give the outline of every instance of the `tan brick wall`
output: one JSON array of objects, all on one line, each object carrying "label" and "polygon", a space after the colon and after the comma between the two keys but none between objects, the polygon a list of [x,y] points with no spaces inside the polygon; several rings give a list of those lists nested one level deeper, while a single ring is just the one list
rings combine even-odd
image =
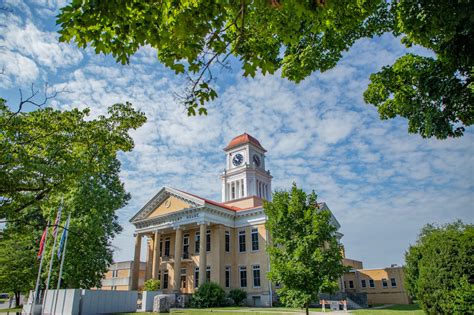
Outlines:
[{"label": "tan brick wall", "polygon": [[[225,287],[225,266],[231,266],[231,288],[240,288],[239,266],[247,266],[247,288],[243,288],[250,294],[268,293],[268,280],[266,276],[268,269],[268,259],[265,251],[266,241],[266,232],[264,224],[257,226],[259,235],[259,251],[251,251],[251,234],[252,226],[234,229],[219,225],[211,225],[207,227],[211,232],[211,251],[207,253],[207,265],[211,267],[211,282],[217,282],[223,287]],[[195,235],[199,230],[197,226],[196,228],[184,229],[183,236],[189,233],[190,247],[190,260],[181,260],[181,269],[186,269],[187,280],[186,281],[186,288],[180,291],[184,293],[193,293],[195,289],[194,286],[195,281],[194,276],[195,268],[199,266],[199,254],[195,254]],[[164,261],[160,264],[161,276],[161,281],[163,286],[163,274],[164,270],[168,270],[168,275],[169,283],[168,288],[165,292],[171,293],[173,289],[174,269],[174,259],[168,261]],[[252,265],[260,265],[261,286],[258,288],[253,288],[253,274]],[[240,253],[238,249],[238,231],[246,230],[246,252]],[[174,247],[175,231],[161,235],[164,256],[164,246],[166,237],[170,237],[170,255],[174,255]],[[225,252],[225,231],[230,231],[230,253]]]},{"label": "tan brick wall", "polygon": [[[371,304],[407,304],[411,303],[404,285],[404,275],[402,267],[390,267],[392,268],[376,269],[360,269],[345,274],[344,279],[347,292],[363,292],[367,293],[368,303]],[[383,287],[382,279],[387,279],[387,287]],[[369,280],[373,280],[375,287],[371,289]],[[391,279],[394,278],[397,286],[392,286]],[[366,287],[362,288],[362,280],[366,280]],[[353,281],[354,288],[350,288],[350,281]]]}]

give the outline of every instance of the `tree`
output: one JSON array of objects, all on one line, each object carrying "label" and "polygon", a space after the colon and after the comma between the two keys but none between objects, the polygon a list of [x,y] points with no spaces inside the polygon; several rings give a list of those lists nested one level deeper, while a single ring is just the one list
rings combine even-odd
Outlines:
[{"label": "tree", "polygon": [[[29,112],[12,112],[6,105],[3,99],[0,104],[0,144],[0,217],[6,219],[5,234],[13,240],[19,240],[30,234],[32,226],[37,235],[45,228],[46,221],[53,222],[59,205],[64,207],[62,223],[68,214],[71,214],[70,232],[62,282],[63,287],[86,288],[100,286],[101,280],[112,260],[112,250],[111,242],[115,235],[121,231],[115,211],[125,206],[130,197],[124,188],[119,176],[120,166],[117,156],[119,151],[130,151],[133,147],[133,141],[127,132],[141,126],[146,119],[143,113],[134,110],[130,104],[117,104],[110,107],[108,117],[100,116],[96,119],[86,119],[89,109],[62,111],[44,108]],[[44,256],[50,257],[53,238],[49,237]],[[51,282],[56,282],[58,272],[58,261],[56,258]],[[30,248],[38,249],[38,239],[28,239]],[[32,263],[25,266],[31,269]]]},{"label": "tree", "polygon": [[160,289],[160,280],[154,279],[148,279],[150,280],[145,281],[143,291],[156,291]]},{"label": "tree", "polygon": [[422,307],[427,314],[465,314],[474,313],[474,225],[467,225],[458,221],[453,223],[440,226],[426,225],[422,230],[415,245],[410,246],[405,256],[406,261],[405,272],[405,281],[408,292]]},{"label": "tree", "polygon": [[282,286],[277,292],[283,303],[289,306],[306,308],[306,314],[309,314],[309,303],[317,298],[317,295],[339,279],[346,269],[342,264],[342,246],[338,241],[335,235],[336,229],[331,223],[331,215],[329,211],[320,209],[314,191],[308,195],[294,184],[290,192],[282,191],[274,193],[272,202],[265,202],[264,207],[267,218],[266,227],[270,235],[270,242],[267,248],[270,258],[271,269],[267,276],[274,282]]},{"label": "tree", "polygon": [[14,293],[15,299],[15,307],[20,307],[20,293],[26,293],[33,288],[36,278],[36,271],[38,268],[38,264],[36,260],[36,250],[34,236],[26,234],[13,238],[9,235],[3,234],[0,240],[0,292],[10,292]]},{"label": "tree", "polygon": [[462,136],[465,126],[471,126],[474,120],[472,75],[474,66],[472,56],[474,37],[473,6],[472,1],[401,0],[397,1],[373,0],[361,0],[327,1],[323,0],[215,1],[176,1],[166,0],[158,2],[130,1],[73,1],[62,9],[57,21],[60,26],[61,41],[72,41],[84,48],[91,44],[97,53],[112,54],[117,61],[125,64],[141,46],[149,45],[157,50],[158,60],[177,73],[184,73],[190,82],[182,98],[189,115],[206,114],[205,102],[215,99],[218,92],[210,85],[213,81],[212,69],[217,65],[226,66],[229,55],[238,57],[244,74],[252,77],[259,71],[272,74],[280,68],[283,77],[298,83],[316,70],[323,72],[334,67],[343,55],[358,39],[376,36],[388,32],[398,35],[404,34],[403,42],[409,46],[414,44],[422,46],[433,52],[436,57],[403,56],[392,66],[384,67],[381,72],[371,76],[371,83],[364,95],[365,101],[378,107],[381,118],[406,117],[409,122],[409,132],[418,132],[424,137],[444,138]]},{"label": "tree", "polygon": [[384,67],[380,72],[371,75],[369,87],[364,94],[366,102],[377,106],[382,120],[399,116],[407,118],[409,123],[408,130],[413,133],[418,133],[425,137],[436,137],[440,139],[462,136],[466,127],[474,124],[474,99],[473,84],[474,64],[472,51],[474,51],[474,4],[468,0],[452,1],[422,0],[402,0],[394,2],[394,32],[404,34],[402,41],[406,46],[421,45],[434,53],[434,57],[425,57],[409,54],[402,56],[391,66]]},{"label": "tree", "polygon": [[85,120],[89,113],[88,109],[80,111],[76,109],[61,112],[48,107],[29,112],[12,112],[8,107],[5,100],[0,98],[0,218],[12,220],[30,206],[36,206],[58,204],[60,199],[52,200],[45,198],[54,194],[58,195],[66,193],[73,187],[78,187],[81,180],[108,180],[99,176],[109,173],[111,167],[114,172],[120,165],[116,155],[118,151],[130,151],[133,147],[133,141],[128,134],[129,130],[139,128],[146,120],[143,113],[135,111],[130,103],[113,105],[109,109],[109,117],[101,116],[94,120]]},{"label": "tree", "polygon": [[324,71],[334,67],[343,54],[357,39],[382,33],[389,22],[385,3],[380,0],[308,1],[291,0],[253,1],[246,0],[236,1],[176,1],[167,0],[159,2],[129,1],[74,1],[62,9],[57,21],[60,26],[61,41],[73,41],[83,48],[90,44],[97,53],[112,54],[119,63],[128,63],[132,55],[143,45],[149,45],[158,51],[158,60],[177,73],[186,73],[190,80],[190,85],[184,96],[184,102],[190,115],[207,113],[203,103],[217,97],[216,90],[209,85],[213,78],[211,70],[213,65],[225,63],[230,55],[238,56],[245,76],[254,76],[259,69],[263,74],[272,73],[281,68],[283,77],[299,82],[315,70]]}]

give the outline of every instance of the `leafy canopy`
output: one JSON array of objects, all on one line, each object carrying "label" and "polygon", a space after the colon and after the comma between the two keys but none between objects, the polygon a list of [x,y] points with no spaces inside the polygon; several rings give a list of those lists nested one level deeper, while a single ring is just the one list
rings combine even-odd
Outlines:
[{"label": "leafy canopy", "polygon": [[460,221],[438,227],[433,225],[428,225],[423,228],[415,245],[410,246],[405,256],[406,261],[405,272],[406,277],[405,281],[407,289],[411,296],[417,300],[427,314],[473,314],[474,308],[474,226],[464,224]]},{"label": "leafy canopy", "polygon": [[359,38],[383,32],[387,22],[385,4],[379,0],[303,1],[298,0],[272,1],[217,1],[196,0],[190,1],[88,1],[76,0],[62,9],[57,21],[61,25],[60,41],[73,41],[84,48],[90,43],[97,53],[112,54],[119,63],[128,63],[131,57],[142,45],[149,45],[157,50],[159,61],[177,73],[188,73],[191,79],[184,101],[190,115],[206,113],[205,102],[214,99],[217,95],[216,90],[209,85],[212,80],[211,66],[223,62],[232,54],[240,59],[244,76],[254,77],[258,69],[264,74],[282,69],[282,76],[298,82],[315,70],[325,71],[335,66],[343,51],[347,49]]},{"label": "leafy canopy", "polygon": [[299,82],[315,71],[323,72],[336,66],[344,51],[348,50],[357,40],[390,32],[396,36],[403,34],[402,42],[408,46],[420,45],[432,52],[434,57],[404,55],[392,65],[371,76],[369,87],[364,95],[366,102],[378,107],[382,120],[399,116],[409,119],[409,132],[420,134],[424,137],[444,138],[462,136],[465,126],[472,125],[474,118],[473,100],[474,86],[472,81],[474,41],[473,1],[403,0],[396,1],[376,0],[273,0],[269,1],[235,0],[208,1],[204,0],[118,1],[75,0],[61,9],[57,22],[60,26],[61,41],[72,41],[84,48],[91,44],[96,53],[111,54],[119,62],[126,64],[141,46],[148,45],[156,49],[158,60],[177,74],[184,73],[190,82],[181,97],[190,115],[207,114],[205,103],[217,98],[217,90],[212,86],[213,78],[212,69],[217,65],[226,66],[229,55],[239,59],[244,76],[254,77],[257,72],[274,74],[279,69],[283,78]]},{"label": "leafy canopy", "polygon": [[[6,219],[5,239],[0,241],[0,247],[24,246],[26,249],[17,254],[24,258],[8,264],[19,263],[18,270],[29,269],[35,274],[37,269],[30,260],[35,258],[41,233],[47,222],[54,222],[61,199],[64,208],[61,225],[63,226],[68,214],[72,214],[62,283],[63,287],[85,288],[100,287],[101,280],[112,260],[113,249],[110,241],[121,231],[115,211],[125,206],[130,197],[124,188],[119,176],[120,164],[116,154],[121,151],[130,151],[133,147],[133,141],[127,132],[141,126],[146,119],[143,113],[134,110],[130,103],[110,106],[108,116],[100,116],[96,119],[87,119],[88,110],[78,110],[62,111],[45,108],[29,112],[12,112],[7,106],[4,100],[0,100],[0,218]],[[59,261],[55,258],[52,283],[56,283],[59,267]],[[53,239],[50,235],[44,256],[50,257]],[[34,283],[25,281],[20,290],[33,289]],[[11,276],[14,271],[7,267]],[[32,274],[26,272],[25,277]]]},{"label": "leafy canopy", "polygon": [[307,311],[309,303],[317,298],[318,293],[323,292],[326,288],[331,287],[344,272],[346,268],[342,264],[342,246],[336,238],[336,227],[332,225],[330,212],[319,207],[316,194],[312,192],[309,196],[294,184],[290,192],[282,191],[273,193],[273,202],[265,202],[264,207],[267,218],[266,228],[269,232],[271,241],[267,248],[270,258],[271,271],[267,274],[272,281],[282,286],[277,291],[283,303],[289,306],[298,307],[306,307]]}]

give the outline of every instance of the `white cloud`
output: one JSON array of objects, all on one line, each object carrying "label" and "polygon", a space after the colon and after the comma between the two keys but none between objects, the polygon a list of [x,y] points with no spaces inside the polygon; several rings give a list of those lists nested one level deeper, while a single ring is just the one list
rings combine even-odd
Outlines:
[{"label": "white cloud", "polygon": [[[443,141],[423,139],[417,135],[408,135],[406,122],[401,119],[381,121],[374,107],[364,104],[362,97],[370,72],[377,71],[385,64],[390,64],[405,51],[396,38],[388,36],[372,40],[358,41],[336,68],[323,74],[314,74],[297,85],[275,76],[258,76],[254,79],[242,79],[242,73],[221,73],[218,100],[208,105],[209,116],[187,117],[185,109],[175,98],[174,93],[181,91],[184,81],[157,64],[155,50],[143,47],[128,66],[117,65],[110,57],[96,56],[90,48],[77,54],[76,48],[57,44],[56,35],[31,21],[24,24],[15,23],[9,30],[7,43],[11,60],[24,60],[16,79],[25,82],[41,77],[54,78],[54,88],[67,91],[53,100],[53,105],[62,109],[90,106],[94,116],[105,113],[107,106],[117,102],[130,101],[147,114],[148,122],[132,134],[136,144],[134,152],[119,154],[123,165],[121,176],[132,195],[130,205],[119,211],[119,218],[126,230],[113,242],[119,247],[115,259],[130,259],[133,247],[132,228],[127,220],[165,184],[211,198],[220,199],[219,173],[224,167],[223,147],[236,135],[247,132],[258,138],[267,151],[267,167],[272,171],[274,188],[286,189],[294,181],[307,190],[315,189],[322,200],[326,201],[341,223],[347,252],[351,257],[364,260],[369,268],[403,262],[403,253],[422,225],[429,222],[445,222],[458,217],[466,221],[474,221],[470,208],[473,203],[474,153],[472,128],[463,138]],[[26,39],[34,42],[31,48],[22,46]],[[57,4],[42,4],[53,9]],[[13,30],[20,35],[13,39]],[[37,71],[32,70],[37,63]]]}]

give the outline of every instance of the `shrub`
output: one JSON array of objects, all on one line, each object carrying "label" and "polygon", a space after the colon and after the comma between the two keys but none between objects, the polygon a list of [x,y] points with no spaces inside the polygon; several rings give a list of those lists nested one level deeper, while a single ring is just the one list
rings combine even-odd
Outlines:
[{"label": "shrub", "polygon": [[192,297],[191,304],[192,307],[200,308],[204,308],[222,306],[224,303],[225,297],[225,293],[224,289],[217,284],[211,282],[207,282],[201,285],[200,285]]},{"label": "shrub", "polygon": [[245,300],[247,296],[247,294],[244,290],[240,289],[232,289],[229,293],[229,298],[231,298],[235,303],[235,305],[239,306]]},{"label": "shrub", "polygon": [[409,248],[406,254],[405,279],[405,286],[412,297],[416,299],[427,314],[473,314],[474,288],[472,281],[474,258],[474,224],[463,224],[460,220],[453,223],[441,226],[428,225],[423,228],[416,243]]},{"label": "shrub", "polygon": [[154,279],[148,279],[144,284],[143,291],[156,291],[160,289],[160,280]]}]

